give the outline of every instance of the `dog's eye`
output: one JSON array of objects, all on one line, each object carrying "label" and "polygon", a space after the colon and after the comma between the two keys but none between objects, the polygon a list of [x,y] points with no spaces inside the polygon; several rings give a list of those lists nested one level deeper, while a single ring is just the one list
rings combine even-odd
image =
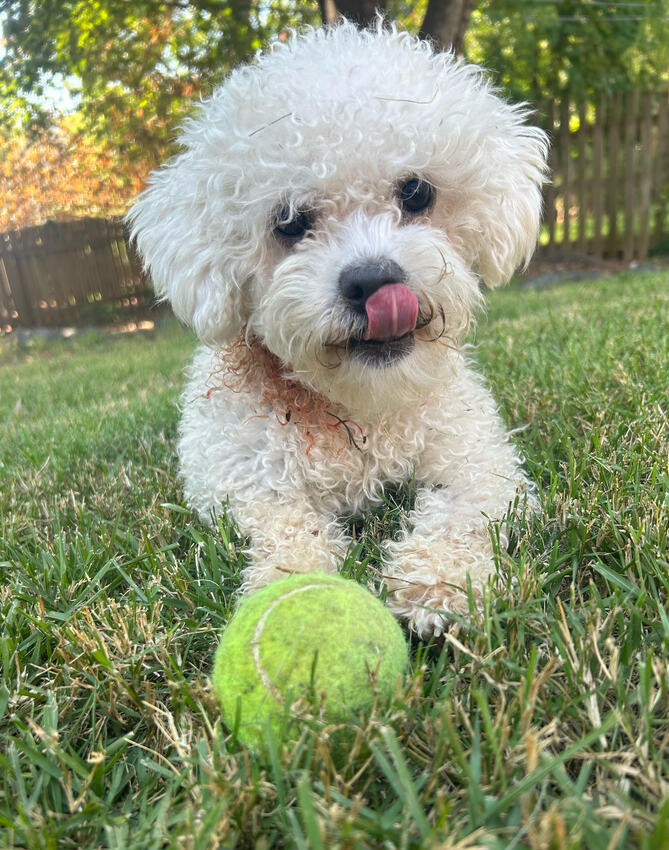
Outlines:
[{"label": "dog's eye", "polygon": [[408,213],[413,214],[417,214],[426,210],[432,205],[434,197],[434,189],[428,182],[417,178],[411,178],[402,184],[399,189],[399,199],[403,210]]},{"label": "dog's eye", "polygon": [[277,223],[274,229],[275,234],[285,239],[296,240],[302,237],[311,226],[312,222],[309,214],[305,211],[296,211],[291,214],[290,208],[283,208],[277,217]]}]

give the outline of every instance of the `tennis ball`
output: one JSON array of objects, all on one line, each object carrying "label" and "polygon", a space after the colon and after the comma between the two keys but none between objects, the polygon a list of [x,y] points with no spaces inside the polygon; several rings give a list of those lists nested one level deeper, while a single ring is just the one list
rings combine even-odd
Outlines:
[{"label": "tennis ball", "polygon": [[301,698],[322,703],[323,714],[329,721],[340,722],[372,709],[376,695],[387,701],[395,691],[398,677],[408,668],[408,648],[401,629],[391,614],[375,596],[354,581],[319,573],[293,575],[275,582],[243,600],[223,634],[215,657],[213,684],[227,726],[232,729],[239,718],[239,738],[250,744],[261,744],[268,719],[274,729],[291,717]]}]

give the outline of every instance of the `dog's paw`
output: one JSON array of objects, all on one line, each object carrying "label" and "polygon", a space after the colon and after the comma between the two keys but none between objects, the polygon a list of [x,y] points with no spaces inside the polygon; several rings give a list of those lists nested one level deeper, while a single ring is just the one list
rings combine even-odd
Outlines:
[{"label": "dog's paw", "polygon": [[[432,635],[439,636],[449,629],[451,625],[471,616],[472,610],[470,598],[464,589],[440,583],[427,585],[409,580],[403,582],[393,579],[388,581],[390,591],[387,602],[388,607],[395,615],[404,620],[409,628],[421,639],[426,639]],[[481,606],[481,592],[472,588],[472,602],[475,610]]]},{"label": "dog's paw", "polygon": [[323,534],[317,535],[290,527],[280,536],[276,535],[271,545],[267,538],[260,542],[252,543],[246,552],[248,566],[242,571],[243,582],[240,590],[241,594],[246,595],[272,582],[296,573],[311,573],[315,572],[336,573],[338,566],[345,556],[347,548],[347,540],[330,538]]},{"label": "dog's paw", "polygon": [[408,534],[401,540],[388,542],[385,546],[387,560],[384,572],[389,593],[387,605],[395,615],[405,620],[410,628],[421,638],[442,634],[452,624],[470,616],[473,610],[481,608],[483,591],[495,570],[492,549],[487,534],[469,533],[464,535],[434,539],[421,538]]}]

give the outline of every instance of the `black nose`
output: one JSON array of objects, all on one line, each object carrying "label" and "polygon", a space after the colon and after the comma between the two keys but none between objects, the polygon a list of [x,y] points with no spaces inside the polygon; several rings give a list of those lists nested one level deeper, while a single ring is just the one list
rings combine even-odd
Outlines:
[{"label": "black nose", "polygon": [[394,261],[387,259],[381,259],[349,266],[344,269],[339,276],[339,285],[341,294],[355,310],[364,311],[364,305],[368,298],[382,286],[392,283],[402,283],[406,280],[407,276],[403,269]]}]

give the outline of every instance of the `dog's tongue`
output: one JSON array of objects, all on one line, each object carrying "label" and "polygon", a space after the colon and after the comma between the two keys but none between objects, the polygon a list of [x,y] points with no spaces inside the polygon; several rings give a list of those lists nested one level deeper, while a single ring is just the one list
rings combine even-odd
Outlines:
[{"label": "dog's tongue", "polygon": [[414,293],[404,285],[399,283],[385,284],[365,301],[365,306],[368,322],[367,329],[364,336],[365,340],[382,340],[400,337],[415,329],[418,312],[418,301]]}]

